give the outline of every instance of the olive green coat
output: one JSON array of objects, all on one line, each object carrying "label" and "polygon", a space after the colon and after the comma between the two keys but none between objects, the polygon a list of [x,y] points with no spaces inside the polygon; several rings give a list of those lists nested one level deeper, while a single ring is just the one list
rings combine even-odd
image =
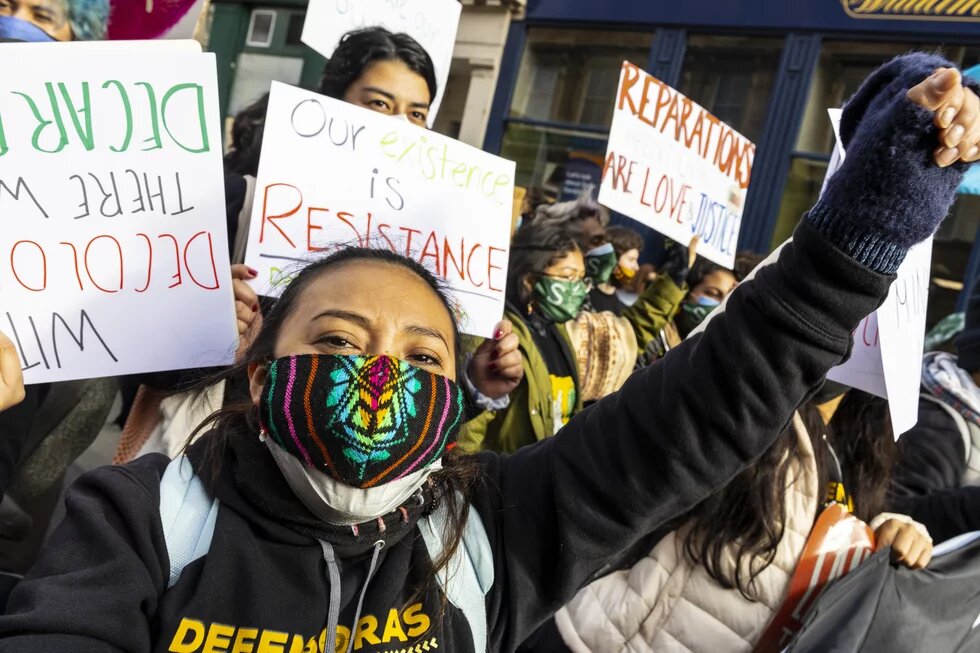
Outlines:
[{"label": "olive green coat", "polygon": [[[554,435],[554,426],[552,389],[549,371],[533,340],[530,330],[522,317],[508,310],[505,315],[513,324],[523,358],[524,377],[521,383],[511,394],[509,407],[500,411],[486,411],[463,425],[458,444],[462,450],[471,453],[483,450],[511,453],[524,446]],[[635,304],[624,311],[622,316],[630,322],[636,336],[639,351],[643,351],[673,316],[687,291],[686,286],[678,287],[668,276],[661,276],[647,288]],[[571,350],[571,344],[563,324],[557,327]],[[582,409],[580,395],[577,391],[575,414]],[[578,387],[578,371],[574,378]]]}]

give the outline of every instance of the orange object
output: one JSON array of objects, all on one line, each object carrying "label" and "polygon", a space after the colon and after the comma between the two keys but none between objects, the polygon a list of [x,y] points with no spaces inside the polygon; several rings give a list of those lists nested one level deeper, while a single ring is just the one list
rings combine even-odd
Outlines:
[{"label": "orange object", "polygon": [[834,502],[820,514],[810,534],[790,583],[787,598],[754,649],[755,653],[776,653],[782,651],[802,626],[805,615],[821,594],[834,580],[842,577],[854,569],[874,552],[874,535],[868,525],[850,513],[844,505]]}]

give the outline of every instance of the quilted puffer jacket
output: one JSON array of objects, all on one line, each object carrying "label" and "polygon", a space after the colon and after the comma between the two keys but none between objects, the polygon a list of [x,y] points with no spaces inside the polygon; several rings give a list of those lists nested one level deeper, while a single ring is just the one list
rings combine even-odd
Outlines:
[{"label": "quilted puffer jacket", "polygon": [[803,421],[796,414],[792,428],[799,444],[799,457],[789,466],[787,479],[786,528],[773,562],[756,579],[757,602],[748,601],[736,590],[723,589],[707,572],[703,566],[695,564],[682,552],[687,529],[682,528],[664,537],[649,554],[630,569],[617,571],[588,585],[555,617],[558,628],[567,646],[576,653],[715,651],[751,651],[784,601],[791,578],[813,525],[821,495],[813,449]]}]

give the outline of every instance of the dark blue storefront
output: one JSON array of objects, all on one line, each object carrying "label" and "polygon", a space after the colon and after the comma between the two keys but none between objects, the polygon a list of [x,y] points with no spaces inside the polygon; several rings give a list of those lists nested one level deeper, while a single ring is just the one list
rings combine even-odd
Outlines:
[{"label": "dark blue storefront", "polygon": [[[526,19],[511,24],[484,148],[518,161],[518,183],[543,187],[560,196],[566,172],[603,153],[619,65],[627,58],[684,92],[755,141],[758,147],[740,240],[740,247],[765,253],[785,237],[819,190],[833,142],[825,109],[839,105],[875,66],[908,49],[938,49],[964,68],[980,63],[980,0],[591,0],[528,0]],[[934,256],[930,324],[952,310],[980,270],[980,247],[975,247],[980,219],[980,198],[962,195],[938,237]]]}]

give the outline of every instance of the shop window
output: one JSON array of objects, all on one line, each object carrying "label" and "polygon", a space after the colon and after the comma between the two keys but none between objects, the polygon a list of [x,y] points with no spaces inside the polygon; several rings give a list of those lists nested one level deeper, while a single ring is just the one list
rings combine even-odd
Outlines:
[{"label": "shop window", "polygon": [[607,127],[611,121],[614,98],[622,62],[627,60],[645,67],[652,38],[651,33],[533,28],[529,32],[510,110],[510,118]]},{"label": "shop window", "polygon": [[[501,153],[502,157],[515,161],[517,165],[516,183],[520,186],[537,186],[542,188],[550,199],[570,199],[577,195],[582,188],[590,183],[598,184],[606,148],[606,135],[554,127],[542,127],[510,123],[505,134]],[[574,168],[575,174],[566,174]]]},{"label": "shop window", "polygon": [[289,16],[285,41],[287,46],[301,46],[302,42],[301,38],[305,19],[305,13],[294,13]]},{"label": "shop window", "polygon": [[784,40],[775,38],[708,35],[692,35],[688,39],[682,71],[682,78],[679,90],[757,144],[764,127],[769,101]]},{"label": "shop window", "polygon": [[269,91],[272,80],[294,85],[299,85],[304,63],[303,59],[298,57],[280,56],[244,52],[239,55],[228,110],[228,115],[233,116],[256,101]]},{"label": "shop window", "polygon": [[276,12],[273,10],[263,10],[257,9],[252,11],[246,38],[246,45],[250,47],[256,47],[265,48],[271,45],[275,29],[276,17]]},{"label": "shop window", "polygon": [[[822,47],[821,56],[810,86],[807,102],[784,190],[777,223],[771,247],[776,247],[791,235],[800,218],[816,201],[821,190],[835,140],[827,109],[842,106],[872,71],[893,57],[911,50],[933,51],[940,49],[947,58],[965,69],[980,62],[980,48],[951,47],[933,43],[881,43],[825,42]],[[980,222],[980,198],[960,194],[934,241],[927,327],[931,326],[953,311],[959,294],[963,287],[967,263]]]}]

